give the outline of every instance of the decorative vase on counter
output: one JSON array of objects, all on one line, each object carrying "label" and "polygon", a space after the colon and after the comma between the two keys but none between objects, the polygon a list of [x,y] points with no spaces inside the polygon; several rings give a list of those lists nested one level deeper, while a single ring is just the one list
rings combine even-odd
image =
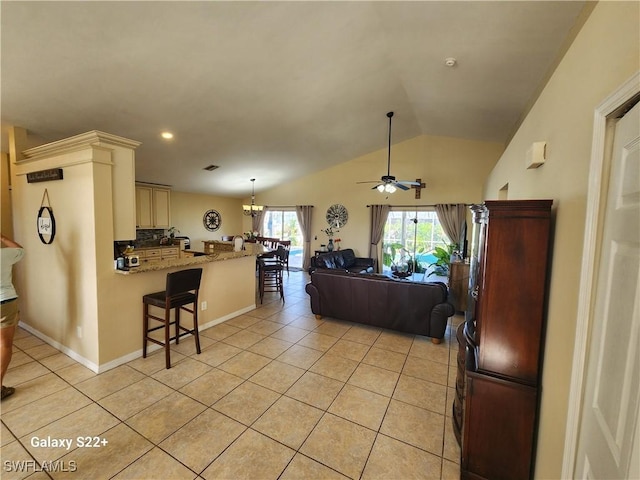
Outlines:
[{"label": "decorative vase on counter", "polygon": [[333,239],[330,238],[327,246],[327,250],[330,252],[332,252],[334,249]]}]

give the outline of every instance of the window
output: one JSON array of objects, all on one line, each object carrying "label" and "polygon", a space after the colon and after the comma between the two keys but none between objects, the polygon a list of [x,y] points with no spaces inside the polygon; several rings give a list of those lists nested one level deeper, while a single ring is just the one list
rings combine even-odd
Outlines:
[{"label": "window", "polygon": [[395,210],[390,211],[384,228],[383,243],[383,252],[387,254],[383,266],[383,271],[389,271],[392,265],[406,265],[408,261],[414,258],[418,261],[416,272],[421,273],[437,260],[431,253],[436,246],[446,247],[449,241],[444,232],[435,211],[415,210]]},{"label": "window", "polygon": [[293,207],[289,210],[268,210],[264,213],[263,222],[262,235],[266,237],[278,238],[282,240],[291,240],[291,245],[289,263],[289,268],[302,268],[302,260],[303,240],[300,226],[297,219],[297,215]]}]

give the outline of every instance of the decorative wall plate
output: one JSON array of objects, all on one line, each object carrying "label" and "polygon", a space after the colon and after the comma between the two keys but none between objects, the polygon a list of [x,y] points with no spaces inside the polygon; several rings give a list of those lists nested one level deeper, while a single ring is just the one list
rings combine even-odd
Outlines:
[{"label": "decorative wall plate", "polygon": [[[38,212],[37,221],[37,229],[38,235],[42,243],[47,244],[51,244],[55,238],[56,230],[56,221],[51,207],[47,189],[45,189],[43,195],[41,206]],[[48,205],[44,206],[46,202]]]},{"label": "decorative wall plate", "polygon": [[336,228],[340,228],[346,225],[348,218],[348,211],[343,205],[339,204],[334,204],[327,209],[326,218],[327,222],[331,227]]},{"label": "decorative wall plate", "polygon": [[221,225],[221,216],[218,211],[211,209],[206,212],[203,217],[203,223],[205,227],[208,231],[215,231],[219,229]]},{"label": "decorative wall plate", "polygon": [[45,244],[51,244],[55,238],[56,230],[56,224],[52,209],[46,206],[42,206],[39,210],[37,220],[37,229],[40,240]]}]

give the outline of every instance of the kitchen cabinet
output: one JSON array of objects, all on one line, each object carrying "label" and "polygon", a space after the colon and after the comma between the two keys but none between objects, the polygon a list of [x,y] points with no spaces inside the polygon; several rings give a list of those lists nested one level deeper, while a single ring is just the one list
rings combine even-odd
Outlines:
[{"label": "kitchen cabinet", "polygon": [[544,345],[545,303],[552,200],[524,200],[519,201],[491,201],[472,207],[474,214],[474,235],[470,274],[470,295],[462,335],[458,339],[465,363],[459,364],[458,376],[464,370],[465,378],[460,382],[464,399],[464,412],[455,412],[459,402],[454,401],[454,431],[463,413],[461,479],[525,479],[533,477],[541,375]]},{"label": "kitchen cabinet", "polygon": [[167,229],[171,226],[170,203],[170,189],[162,187],[149,186],[136,184],[136,227],[139,229]]},{"label": "kitchen cabinet", "polygon": [[162,248],[162,260],[169,259],[179,258],[180,252],[180,251],[179,247],[164,247],[166,248]]},{"label": "kitchen cabinet", "polygon": [[135,253],[139,255],[141,262],[147,263],[151,263],[169,259],[175,259],[179,258],[180,254],[179,247],[171,246],[164,247],[164,246],[157,247],[136,249]]}]

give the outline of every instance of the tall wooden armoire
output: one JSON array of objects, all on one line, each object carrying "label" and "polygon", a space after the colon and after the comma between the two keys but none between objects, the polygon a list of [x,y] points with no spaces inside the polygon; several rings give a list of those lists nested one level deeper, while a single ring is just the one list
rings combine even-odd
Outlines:
[{"label": "tall wooden armoire", "polygon": [[551,220],[551,200],[525,200],[521,201],[487,201],[482,205],[474,207],[474,247],[471,260],[469,305],[464,330],[464,394],[461,472],[461,479],[517,480],[531,478],[533,473],[545,328],[546,292]]}]

